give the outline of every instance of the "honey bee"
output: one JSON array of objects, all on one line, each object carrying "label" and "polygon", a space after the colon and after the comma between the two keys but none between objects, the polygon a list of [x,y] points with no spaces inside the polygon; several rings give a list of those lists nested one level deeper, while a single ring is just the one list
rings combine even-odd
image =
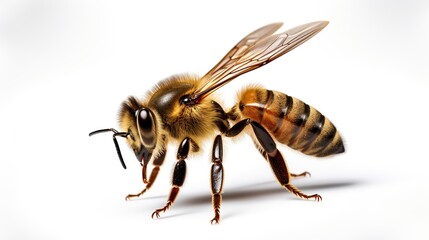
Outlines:
[{"label": "honey bee", "polygon": [[[162,81],[150,91],[145,99],[130,97],[122,103],[119,113],[119,122],[122,132],[112,128],[98,130],[90,133],[89,135],[105,132],[113,132],[113,140],[122,166],[126,168],[116,137],[124,137],[136,156],[142,167],[143,190],[136,194],[126,195],[126,200],[139,197],[152,187],[155,181],[166,156],[168,140],[178,141],[177,158],[172,176],[172,187],[165,206],[154,211],[151,218],[160,217],[160,213],[165,212],[175,201],[186,177],[186,161],[190,152],[198,152],[201,142],[214,137],[211,160],[212,164],[210,173],[211,181],[212,202],[214,213],[211,223],[219,223],[224,180],[222,137],[235,137],[245,129],[250,133],[256,147],[269,164],[281,186],[300,198],[319,200],[323,199],[319,194],[306,195],[290,182],[291,178],[309,175],[308,171],[297,175],[290,172],[283,157],[276,145],[276,141],[284,144],[305,154],[321,157],[344,152],[344,146],[340,135],[331,121],[314,108],[298,99],[276,91],[253,86],[246,87],[238,96],[238,101],[229,111],[225,111],[212,94],[217,90],[242,74],[263,66],[300,45],[321,31],[329,22],[320,21],[301,25],[281,33],[275,33],[283,24],[273,23],[260,28],[247,35],[231,49],[221,61],[202,77],[184,74],[176,75]],[[154,165],[149,177],[147,173],[147,167],[150,162]]]}]

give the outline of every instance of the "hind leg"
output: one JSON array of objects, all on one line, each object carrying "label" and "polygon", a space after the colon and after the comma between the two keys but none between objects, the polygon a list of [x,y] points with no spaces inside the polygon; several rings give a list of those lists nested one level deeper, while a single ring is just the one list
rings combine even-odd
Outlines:
[{"label": "hind leg", "polygon": [[[290,173],[290,177],[293,178],[310,177],[311,177],[311,173],[307,171],[305,171],[303,172],[298,174]],[[253,141],[255,146],[259,151],[264,158],[265,159],[267,160],[267,154],[260,146],[260,144],[255,141],[255,138]]]},{"label": "hind leg", "polygon": [[290,192],[297,196],[301,198],[308,199],[313,199],[317,201],[323,200],[321,196],[317,194],[308,195],[299,190],[299,189],[290,183],[290,179],[295,176],[306,175],[306,172],[296,175],[291,175],[284,160],[273,139],[267,131],[258,123],[254,121],[249,119],[245,119],[235,124],[232,128],[227,131],[226,136],[231,137],[235,136],[243,130],[246,125],[251,124],[254,133],[258,142],[262,154],[266,159],[269,163],[279,183]]},{"label": "hind leg", "polygon": [[311,176],[310,172],[306,171],[305,172],[301,172],[303,173],[297,174],[292,173],[289,175],[293,178],[307,177],[311,177]]},{"label": "hind leg", "polygon": [[[323,200],[321,196],[317,194],[309,195],[303,193],[296,187],[290,183],[291,175],[289,172],[284,159],[280,152],[276,147],[276,145],[274,141],[267,131],[259,124],[254,121],[251,125],[258,141],[260,145],[266,153],[267,159],[279,183],[289,191],[295,195],[301,198],[308,199],[314,199],[317,201]],[[295,175],[296,176],[302,175],[306,175],[305,171],[303,174]]]}]

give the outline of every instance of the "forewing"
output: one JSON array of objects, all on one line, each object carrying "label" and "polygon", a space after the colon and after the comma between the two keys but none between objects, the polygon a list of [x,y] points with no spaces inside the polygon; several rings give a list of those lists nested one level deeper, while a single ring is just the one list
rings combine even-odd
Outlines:
[{"label": "forewing", "polygon": [[224,67],[229,62],[239,56],[241,52],[247,49],[257,43],[257,41],[266,37],[270,36],[278,30],[282,25],[282,23],[274,23],[262,27],[252,32],[245,37],[239,42],[224,56],[222,60],[209,71],[201,80],[210,80],[210,76],[211,76],[220,69]]},{"label": "forewing", "polygon": [[204,98],[219,88],[240,75],[260,67],[270,62],[295,48],[309,39],[322,30],[328,23],[327,21],[319,21],[298,26],[281,33],[275,34],[273,33],[282,25],[278,23],[271,24],[256,30],[248,35],[242,40],[232,49],[228,52],[224,58],[201,79],[201,84],[192,95],[192,99],[198,101]]}]

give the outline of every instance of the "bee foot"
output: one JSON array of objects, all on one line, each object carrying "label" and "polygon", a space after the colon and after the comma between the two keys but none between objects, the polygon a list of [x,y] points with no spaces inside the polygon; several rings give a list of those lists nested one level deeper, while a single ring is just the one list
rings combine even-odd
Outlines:
[{"label": "bee foot", "polygon": [[211,223],[212,224],[219,224],[219,217],[215,217],[210,221]]},{"label": "bee foot", "polygon": [[136,194],[130,194],[125,197],[125,199],[126,201],[131,200],[135,198],[138,198],[146,192],[146,189],[142,190],[140,193]]},{"label": "bee foot", "polygon": [[306,171],[304,172],[303,172],[299,174],[295,174],[291,173],[291,177],[295,178],[302,177],[311,177],[311,173],[307,171]]},{"label": "bee foot", "polygon": [[152,213],[151,217],[154,218],[156,215],[156,218],[159,218],[160,217],[160,213],[163,212],[165,212],[172,204],[172,202],[168,201],[166,205],[163,208],[157,209]]},{"label": "bee foot", "polygon": [[319,194],[307,195],[302,192],[297,188],[291,184],[287,184],[283,186],[288,190],[288,191],[301,198],[308,199],[314,198],[314,200],[318,202],[322,200],[322,198]]},{"label": "bee foot", "polygon": [[158,209],[153,212],[151,216],[153,219],[156,215],[156,218],[160,218],[160,214],[161,212],[165,212],[167,209],[165,206],[164,208]]},{"label": "bee foot", "polygon": [[321,201],[322,201],[322,197],[318,194],[314,194],[314,195],[309,196],[309,198],[314,198],[314,200],[318,202]]},{"label": "bee foot", "polygon": [[135,198],[137,198],[141,195],[137,194],[130,194],[126,196],[125,199],[127,201],[131,200]]}]

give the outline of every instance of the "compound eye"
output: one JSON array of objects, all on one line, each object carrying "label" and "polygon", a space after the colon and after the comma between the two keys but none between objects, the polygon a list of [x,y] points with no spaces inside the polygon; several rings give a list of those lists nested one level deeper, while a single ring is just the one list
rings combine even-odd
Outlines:
[{"label": "compound eye", "polygon": [[141,141],[148,148],[154,148],[156,143],[156,130],[155,115],[148,109],[144,108],[137,110],[136,115],[137,125]]},{"label": "compound eye", "polygon": [[147,133],[152,131],[153,125],[152,118],[150,113],[149,110],[145,109],[141,109],[139,112],[138,117],[138,121],[140,129],[143,133]]}]

